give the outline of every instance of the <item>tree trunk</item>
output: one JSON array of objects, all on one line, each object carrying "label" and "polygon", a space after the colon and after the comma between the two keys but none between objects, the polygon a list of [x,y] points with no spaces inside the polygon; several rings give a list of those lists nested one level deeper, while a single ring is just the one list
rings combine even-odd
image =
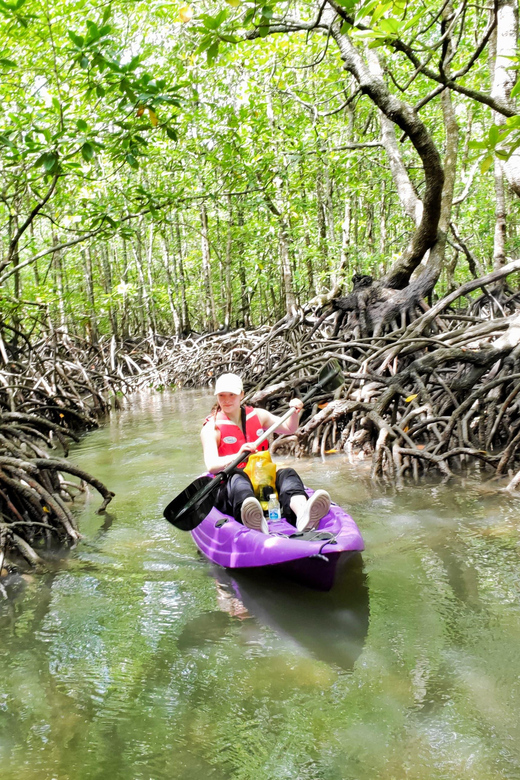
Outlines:
[{"label": "tree trunk", "polygon": [[232,320],[232,290],[231,275],[232,259],[233,237],[233,229],[234,225],[232,199],[228,195],[228,225],[224,266],[224,325],[227,330],[229,328]]},{"label": "tree trunk", "polygon": [[108,311],[111,330],[112,335],[117,339],[118,337],[118,327],[117,318],[112,301],[112,270],[111,268],[107,245],[105,243],[101,243],[100,248],[100,253],[103,265],[103,273],[105,280],[105,290],[107,294],[108,302]]},{"label": "tree trunk", "polygon": [[[341,32],[342,19],[334,21],[331,27],[331,33],[337,44],[346,69],[355,77],[363,93],[367,94],[384,115],[406,133],[420,157],[423,166],[425,181],[423,204],[423,214],[407,248],[401,257],[390,270],[384,280],[386,286],[400,289],[407,285],[414,270],[420,263],[425,254],[436,242],[441,206],[442,191],[444,176],[439,153],[428,130],[412,106],[392,95],[381,78],[372,74],[348,36]],[[341,12],[341,8],[333,0],[329,0],[330,5]]]},{"label": "tree trunk", "polygon": [[202,203],[200,209],[201,233],[201,243],[202,259],[203,279],[205,295],[205,328],[211,331],[217,330],[218,326],[215,310],[215,304],[212,285],[211,274],[211,264],[210,247],[208,235],[208,226],[206,206]]},{"label": "tree trunk", "polygon": [[[164,250],[163,255],[163,261],[167,282],[167,292],[171,316],[175,335],[179,336],[182,329],[181,322],[176,303],[178,299],[175,260],[171,263],[171,259],[167,237],[163,233],[162,237]],[[170,269],[170,265],[173,265],[173,277]]]},{"label": "tree trunk", "polygon": [[139,289],[139,297],[141,301],[141,309],[144,316],[144,320],[142,323],[142,336],[149,335],[152,331],[152,324],[150,315],[149,298],[144,273],[142,261],[141,242],[141,236],[139,232],[136,237],[137,238],[136,245],[132,245],[138,275]]},{"label": "tree trunk", "polygon": [[[400,147],[396,138],[395,125],[383,112],[379,110],[379,117],[381,128],[381,141],[387,155],[392,176],[397,192],[399,200],[404,211],[412,220],[416,228],[420,223],[423,210],[423,205],[409,176],[403,161]],[[383,80],[383,71],[376,51],[367,47],[366,52],[368,68],[376,78]]]},{"label": "tree trunk", "polygon": [[[64,333],[68,334],[68,325],[66,313],[65,293],[64,284],[63,270],[60,251],[56,251],[53,255],[52,265],[53,265],[57,301],[59,328]],[[60,242],[52,227],[52,236],[53,246],[57,246]]]},{"label": "tree trunk", "polygon": [[178,263],[177,265],[179,278],[181,298],[181,314],[182,330],[187,336],[191,331],[191,324],[187,299],[186,288],[186,282],[184,268],[183,252],[181,232],[178,212],[175,212],[175,233],[177,244],[177,255]]},{"label": "tree trunk", "polygon": [[[241,321],[237,321],[237,325],[241,325],[246,328],[250,328],[252,323],[251,319],[250,302],[250,294],[248,289],[246,269],[243,261],[244,253],[244,247],[242,233],[240,230],[240,238],[236,249],[236,253],[238,258],[238,265],[240,285],[241,301]],[[237,215],[237,226],[241,229],[244,225],[243,211],[239,208]],[[272,291],[272,287],[269,289]]]},{"label": "tree trunk", "polygon": [[121,338],[124,340],[129,338],[129,333],[128,288],[127,290],[128,280],[128,257],[126,240],[123,237],[122,242],[122,257],[123,265],[121,277],[122,277],[123,289],[123,295],[121,315],[120,325],[121,331]]},{"label": "tree trunk", "polygon": [[[514,110],[511,92],[515,84],[517,76],[514,59],[517,55],[518,25],[518,0],[497,0],[497,27],[493,34],[495,53],[492,75],[492,97],[500,100]],[[500,165],[511,187],[517,196],[520,196],[520,150],[516,149],[507,161],[500,161]],[[503,115],[493,112],[494,123],[500,126],[506,123]]]},{"label": "tree trunk", "polygon": [[92,344],[96,344],[98,339],[98,330],[95,304],[94,287],[93,274],[90,247],[86,247],[88,248],[81,250],[85,272],[86,290],[89,314],[89,336]]},{"label": "tree trunk", "polygon": [[[290,233],[288,220],[286,214],[286,206],[282,180],[280,176],[275,176],[274,183],[277,195],[277,204],[273,201],[266,191],[264,197],[269,210],[278,218],[279,228],[279,255],[285,310],[288,314],[296,308],[296,299],[289,251],[290,243]],[[267,116],[275,138],[276,130],[271,91],[268,86],[266,93]],[[283,159],[284,170],[287,166],[287,161]]]},{"label": "tree trunk", "polygon": [[[511,46],[512,42],[510,36],[515,33],[514,13],[511,2],[500,2],[497,11],[497,26],[492,35],[489,46],[489,63],[492,81],[492,95],[508,101],[514,81],[507,66],[508,62],[505,58],[508,53],[512,57]],[[504,182],[505,164],[495,156],[494,163],[495,212],[495,221],[493,247],[493,266],[495,270],[506,264],[506,247],[507,225],[506,200]],[[496,112],[492,112],[494,123],[501,127],[505,122],[504,117]],[[513,23],[511,29],[505,29],[505,21]]]}]

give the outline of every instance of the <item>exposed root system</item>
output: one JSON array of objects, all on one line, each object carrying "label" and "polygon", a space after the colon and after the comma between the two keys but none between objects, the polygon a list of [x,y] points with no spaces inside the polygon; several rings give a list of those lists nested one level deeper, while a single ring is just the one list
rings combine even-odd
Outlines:
[{"label": "exposed root system", "polygon": [[[502,285],[491,290],[484,286],[505,276],[507,269],[469,283],[429,308],[419,300],[401,310],[401,316],[382,329],[380,320],[371,333],[369,311],[362,317],[349,296],[349,318],[336,300],[331,309],[311,321],[302,311],[293,313],[270,330],[216,335],[173,348],[169,366],[170,379],[178,384],[202,385],[223,371],[238,371],[248,380],[250,401],[280,411],[293,391],[305,391],[328,359],[336,358],[343,371],[344,384],[333,395],[317,397],[296,435],[278,438],[273,448],[298,455],[323,454],[333,451],[346,453],[352,458],[372,458],[372,477],[399,484],[409,476],[415,479],[430,471],[449,477],[471,465],[504,480],[509,477],[508,489],[513,490],[520,484],[520,313],[518,297]],[[483,293],[464,309],[454,309],[452,304],[480,287]]]},{"label": "exposed root system", "polygon": [[[80,537],[70,502],[88,483],[102,495],[102,512],[114,495],[98,480],[67,462],[68,444],[117,404],[119,395],[143,387],[196,387],[211,384],[218,375],[229,370],[242,373],[248,388],[248,401],[281,412],[292,394],[307,392],[327,360],[336,359],[344,382],[336,392],[315,397],[295,435],[277,438],[272,449],[302,456],[344,452],[353,460],[371,458],[373,479],[402,484],[410,477],[417,480],[426,473],[437,473],[447,478],[471,466],[487,473],[513,492],[520,484],[520,296],[505,286],[506,275],[519,270],[519,262],[478,280],[469,282],[430,308],[413,292],[380,290],[367,279],[358,280],[351,295],[330,302],[326,311],[294,310],[273,327],[207,334],[186,339],[155,337],[119,345],[113,339],[90,344],[57,332],[33,346],[14,330],[12,341],[0,340],[0,476],[0,562],[14,549],[34,565],[46,543],[73,543]],[[457,310],[453,305],[479,288],[482,293]],[[48,455],[57,448],[66,458]]]}]

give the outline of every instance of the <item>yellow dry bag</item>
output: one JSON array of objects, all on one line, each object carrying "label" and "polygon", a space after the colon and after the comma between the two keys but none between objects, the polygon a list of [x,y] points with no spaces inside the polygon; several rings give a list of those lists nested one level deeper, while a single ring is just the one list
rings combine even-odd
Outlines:
[{"label": "yellow dry bag", "polygon": [[276,466],[272,461],[269,450],[253,453],[249,456],[246,467],[244,469],[251,481],[255,492],[255,496],[259,499],[263,509],[267,509],[268,497],[270,493],[276,493],[275,485],[276,475]]}]

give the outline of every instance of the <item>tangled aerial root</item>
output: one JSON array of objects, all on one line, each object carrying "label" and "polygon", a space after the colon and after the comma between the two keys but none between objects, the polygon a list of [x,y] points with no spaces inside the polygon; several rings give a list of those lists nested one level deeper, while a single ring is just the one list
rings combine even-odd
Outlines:
[{"label": "tangled aerial root", "polygon": [[[429,308],[422,302],[376,335],[360,328],[358,316],[352,329],[334,335],[336,314],[308,321],[303,311],[293,312],[272,328],[210,336],[171,347],[167,365],[170,379],[181,386],[206,384],[223,371],[241,372],[249,387],[248,401],[280,412],[292,392],[306,392],[327,360],[336,357],[343,370],[344,385],[332,395],[316,396],[296,435],[277,438],[272,448],[300,456],[338,451],[354,457],[372,458],[372,477],[400,484],[407,475],[416,478],[433,471],[447,478],[471,464],[499,478],[509,478],[508,489],[513,490],[520,482],[520,297],[502,288],[490,291],[481,280],[474,280]],[[454,301],[480,286],[485,292],[463,310],[452,308]],[[506,276],[507,270],[488,275],[486,282]]]}]

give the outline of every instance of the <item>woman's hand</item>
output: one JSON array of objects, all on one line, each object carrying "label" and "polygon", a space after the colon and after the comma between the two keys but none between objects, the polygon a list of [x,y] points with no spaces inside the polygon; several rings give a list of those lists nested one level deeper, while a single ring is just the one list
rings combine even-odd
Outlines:
[{"label": "woman's hand", "polygon": [[[256,449],[254,445],[256,443],[252,442],[247,442],[243,444],[238,452],[238,454],[243,453],[252,453],[256,451]],[[232,459],[235,459],[236,455],[233,455]]]},{"label": "woman's hand", "polygon": [[289,402],[289,406],[290,406],[296,409],[298,413],[301,413],[303,409],[303,404],[301,400],[302,399],[294,398]]}]

